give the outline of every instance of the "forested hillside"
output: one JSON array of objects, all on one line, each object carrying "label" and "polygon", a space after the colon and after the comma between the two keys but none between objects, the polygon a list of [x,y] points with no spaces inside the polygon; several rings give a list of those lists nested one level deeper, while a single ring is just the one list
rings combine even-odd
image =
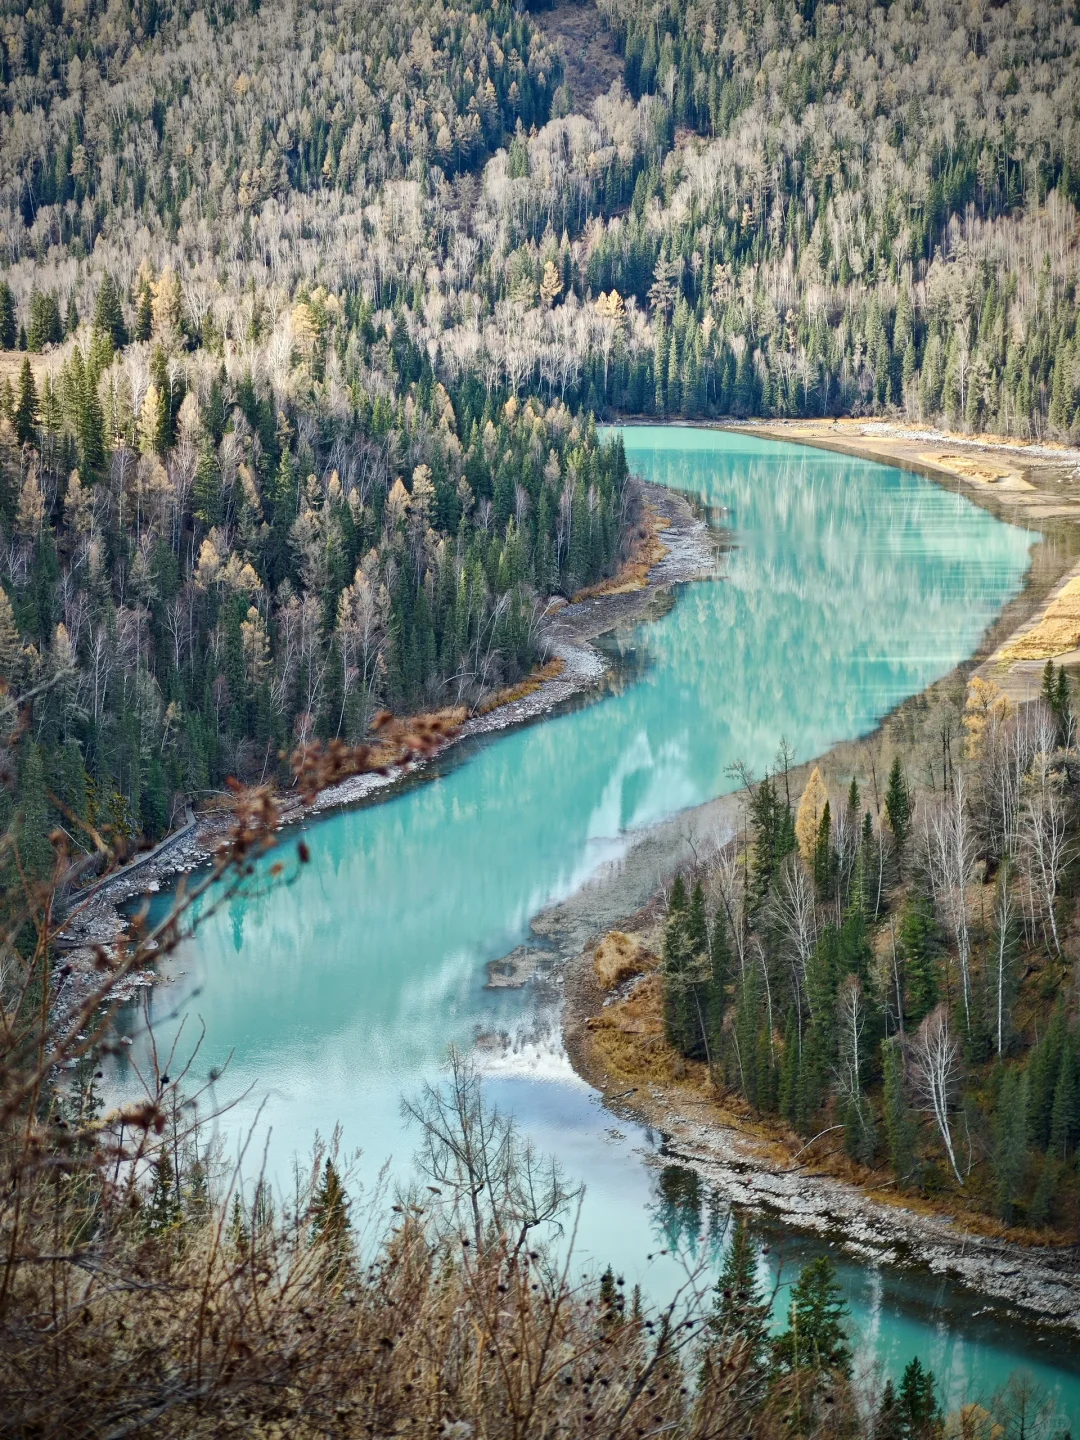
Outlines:
[{"label": "forested hillside", "polygon": [[784,755],[749,795],[746,838],[690,886],[678,876],[669,896],[659,987],[665,1041],[679,1056],[708,1066],[709,1080],[800,1136],[805,1164],[846,1153],[856,1177],[948,1197],[948,1205],[983,1211],[1005,1223],[1074,1234],[1080,1217],[1080,1039],[1075,1020],[1075,912],[1080,858],[1076,731],[1065,671],[1047,662],[1042,698],[1018,710],[988,681],[974,680],[961,720],[951,705],[894,722],[894,758],[887,778],[873,770],[830,790],[816,766],[802,792],[793,794]]},{"label": "forested hillside", "polygon": [[597,445],[589,413],[704,415],[874,413],[1027,436],[1069,436],[1080,398],[1076,363],[1077,29],[1070,6],[657,5],[605,0],[598,13],[623,57],[624,79],[578,115],[545,11],[466,5],[55,6],[42,11],[4,0],[0,44],[0,457],[5,675],[21,689],[56,677],[17,765],[40,814],[46,792],[129,833],[155,834],[230,773],[264,776],[288,739],[358,735],[374,710],[467,701],[522,674],[536,657],[538,603],[611,571],[625,518],[622,459]]},{"label": "forested hillside", "polygon": [[125,835],[156,836],[228,777],[270,778],[296,740],[361,737],[374,711],[465,704],[525,674],[538,656],[541,599],[572,592],[612,570],[623,530],[625,462],[559,400],[525,402],[483,384],[477,368],[447,372],[415,328],[427,268],[458,253],[419,225],[468,202],[473,169],[519,125],[547,118],[559,63],[521,16],[488,7],[418,15],[382,7],[220,14],[153,9],[132,31],[91,7],[60,26],[9,14],[5,42],[9,82],[3,141],[8,271],[0,286],[0,340],[45,360],[12,369],[2,384],[0,522],[7,540],[0,611],[3,677],[17,690],[46,685],[17,763],[32,860],[48,867],[47,832],[66,810]]}]

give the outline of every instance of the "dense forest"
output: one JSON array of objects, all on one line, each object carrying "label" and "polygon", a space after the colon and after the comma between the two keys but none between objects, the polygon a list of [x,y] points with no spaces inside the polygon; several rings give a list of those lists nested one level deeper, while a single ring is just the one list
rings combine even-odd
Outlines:
[{"label": "dense forest", "polygon": [[[4,678],[17,689],[46,686],[18,762],[21,801],[42,836],[67,813],[127,836],[157,837],[228,777],[273,777],[287,748],[312,737],[357,739],[381,705],[400,711],[469,703],[523,677],[542,653],[542,601],[580,588],[613,570],[626,526],[625,461],[559,399],[520,401],[477,371],[443,372],[411,322],[415,296],[391,263],[374,282],[352,264],[364,251],[370,205],[382,205],[395,235],[420,198],[415,183],[393,181],[420,154],[439,159],[442,188],[483,161],[494,144],[550,113],[559,63],[524,19],[506,10],[434,11],[426,28],[403,12],[220,17],[211,35],[204,13],[147,16],[144,59],[111,17],[88,12],[61,29],[13,19],[4,46],[10,82],[3,151],[12,168],[9,274],[0,284],[0,343],[28,351],[0,391],[0,521],[7,539],[0,613]],[[279,274],[254,259],[252,217],[268,216],[278,197],[308,256]],[[218,240],[235,219],[238,266],[231,279],[187,244],[195,208],[201,233]],[[345,194],[357,226],[334,271],[324,242],[350,233]],[[52,136],[36,159],[19,146],[39,131],[45,103]],[[235,57],[235,68],[206,65],[219,40]],[[24,271],[33,280],[25,302],[14,300]],[[109,113],[109,146],[91,138]],[[149,240],[131,272],[133,236]],[[59,121],[80,94],[79,119]],[[195,95],[206,114],[187,117]]]},{"label": "dense forest", "polygon": [[680,1056],[707,1065],[715,1082],[816,1145],[819,1158],[844,1150],[860,1176],[884,1168],[904,1190],[942,1195],[1012,1225],[1074,1233],[1080,1218],[1080,1037],[1073,1012],[1075,973],[1071,931],[1080,871],[1080,822],[1076,731],[1066,673],[1047,661],[1042,698],[1018,711],[988,681],[974,680],[962,717],[946,709],[914,725],[886,776],[852,777],[843,793],[830,792],[816,766],[801,796],[793,796],[783,760],[749,792],[746,835],[710,873],[689,884],[677,876],[669,897],[662,965],[664,1037]]},{"label": "dense forest", "polygon": [[684,7],[606,0],[597,14],[622,54],[624,78],[579,115],[544,14],[495,4],[139,6],[61,5],[39,12],[6,0],[0,18],[0,479],[4,676],[21,687],[52,679],[17,767],[39,815],[47,794],[130,835],[157,836],[228,775],[265,776],[290,739],[360,735],[373,711],[469,702],[526,672],[542,650],[541,603],[611,573],[627,526],[623,460],[598,443],[588,415],[877,414],[1034,437],[1070,435],[1080,401],[1076,342],[1077,28],[1070,6],[709,4]]}]

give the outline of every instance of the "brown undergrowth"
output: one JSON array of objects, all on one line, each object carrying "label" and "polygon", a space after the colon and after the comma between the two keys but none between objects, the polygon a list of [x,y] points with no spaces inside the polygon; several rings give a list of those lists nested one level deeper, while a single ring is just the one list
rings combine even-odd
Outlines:
[{"label": "brown undergrowth", "polygon": [[598,597],[633,593],[646,588],[649,574],[669,553],[659,536],[670,527],[670,521],[659,514],[653,506],[645,504],[631,539],[629,554],[614,576],[578,591],[572,598],[571,604]]},{"label": "brown undergrowth", "polygon": [[[179,888],[170,914],[157,923],[141,914],[112,953],[98,949],[93,986],[72,1010],[52,1003],[65,977],[53,958],[56,886],[68,863],[66,834],[55,832],[53,872],[40,882],[12,881],[1,894],[4,954],[0,975],[0,1384],[4,1434],[41,1440],[53,1437],[302,1437],[524,1440],[556,1435],[598,1435],[623,1440],[664,1432],[682,1440],[718,1440],[744,1435],[761,1387],[744,1340],[709,1323],[693,1275],[672,1305],[652,1312],[626,1303],[620,1281],[570,1280],[569,1256],[544,1246],[551,1222],[572,1218],[576,1192],[482,1101],[476,1074],[454,1057],[451,1081],[410,1108],[420,1144],[416,1183],[391,1206],[380,1189],[363,1209],[350,1203],[336,1146],[320,1147],[289,1193],[280,1198],[215,1160],[213,1095],[193,1082],[192,1057],[151,1051],[140,1071],[143,1095],[104,1113],[96,1091],[98,1057],[119,1044],[112,1017],[125,979],[168,952],[194,922],[192,906],[204,897],[208,914],[261,879],[254,862],[276,846],[282,810],[270,787],[234,787],[232,821],[208,873]],[[372,747],[306,746],[291,761],[301,793],[427,753],[449,738],[453,724],[445,717],[399,722],[384,716]],[[763,1440],[785,1433],[761,1413],[749,1426]],[[0,837],[20,876],[18,827]],[[288,883],[290,866],[280,861],[269,868],[269,883]],[[296,864],[312,861],[301,839]],[[89,837],[108,853],[108,836]]]},{"label": "brown undergrowth", "polygon": [[553,658],[542,665],[535,667],[528,676],[516,684],[495,692],[480,704],[473,713],[478,716],[484,716],[507,705],[518,701],[536,692],[542,685],[559,677],[565,669],[565,661],[559,658]]}]

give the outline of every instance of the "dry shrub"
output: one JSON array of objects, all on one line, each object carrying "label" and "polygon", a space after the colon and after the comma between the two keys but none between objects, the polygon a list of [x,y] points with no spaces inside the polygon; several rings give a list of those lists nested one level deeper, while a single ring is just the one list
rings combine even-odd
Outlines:
[{"label": "dry shrub", "polygon": [[615,930],[606,935],[596,947],[593,960],[594,973],[598,984],[605,991],[613,989],[624,981],[653,967],[656,962],[639,937]]},{"label": "dry shrub", "polygon": [[[546,1249],[541,1235],[573,1202],[554,1169],[515,1139],[512,1127],[483,1109],[467,1073],[456,1065],[448,1098],[415,1112],[425,1135],[421,1161],[431,1182],[395,1203],[352,1215],[331,1156],[317,1156],[305,1185],[276,1205],[265,1186],[246,1191],[209,1161],[210,1126],[177,1056],[152,1057],[142,1100],[102,1116],[93,1091],[97,1056],[115,1043],[112,1014],[123,982],[172,947],[201,896],[210,912],[259,879],[253,861],[274,846],[281,810],[270,789],[235,789],[233,823],[209,873],[179,893],[172,913],[153,928],[140,919],[114,954],[102,951],[77,1003],[56,1004],[57,988],[71,978],[53,966],[58,887],[71,867],[58,832],[52,877],[39,887],[22,881],[3,894],[5,955],[0,978],[0,1376],[4,1434],[22,1437],[318,1437],[485,1437],[489,1440],[592,1436],[623,1440],[659,1433],[696,1440],[757,1433],[748,1401],[761,1387],[737,1338],[710,1329],[693,1282],[670,1307],[654,1314],[629,1309],[616,1282],[571,1284],[569,1249]],[[384,724],[380,744],[361,750],[309,747],[294,758],[294,773],[305,796],[322,784],[436,747],[454,722],[440,717],[402,727]],[[2,837],[17,860],[18,836]]]}]

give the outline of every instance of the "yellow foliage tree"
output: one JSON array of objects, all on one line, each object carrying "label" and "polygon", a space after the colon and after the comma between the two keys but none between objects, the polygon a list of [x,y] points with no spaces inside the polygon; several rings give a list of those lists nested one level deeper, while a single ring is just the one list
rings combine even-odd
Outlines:
[{"label": "yellow foliage tree", "polygon": [[545,263],[540,288],[540,298],[545,307],[551,307],[563,288],[561,277],[557,268],[553,261],[549,259]]},{"label": "yellow foliage tree", "polygon": [[829,796],[819,768],[815,766],[811,774],[798,806],[795,824],[795,830],[800,852],[807,863],[812,865],[820,819]]},{"label": "yellow foliage tree", "polygon": [[975,675],[969,684],[963,720],[967,754],[975,760],[982,754],[986,731],[992,721],[1006,718],[1010,709],[1009,699],[994,682]]}]

